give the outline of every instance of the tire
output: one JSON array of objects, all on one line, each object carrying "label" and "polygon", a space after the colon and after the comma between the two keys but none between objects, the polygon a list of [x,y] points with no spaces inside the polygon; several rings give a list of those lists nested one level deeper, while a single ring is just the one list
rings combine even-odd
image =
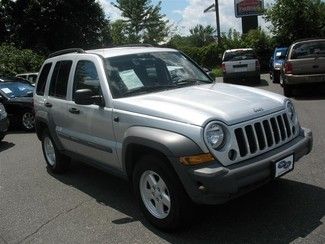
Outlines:
[{"label": "tire", "polygon": [[260,76],[257,76],[254,80],[255,85],[256,84],[260,84],[261,83],[261,79]]},{"label": "tire", "polygon": [[42,137],[42,148],[44,157],[48,168],[51,173],[57,174],[62,173],[66,171],[70,163],[70,158],[64,155],[59,151],[58,151],[56,146],[54,142],[47,129],[46,128],[43,132]]},{"label": "tire", "polygon": [[5,135],[4,134],[0,134],[0,142],[4,139]]},{"label": "tire", "polygon": [[278,73],[274,73],[273,78],[273,83],[280,83],[280,74]]},{"label": "tire", "polygon": [[193,204],[185,192],[181,183],[173,169],[161,158],[153,155],[146,155],[137,162],[134,169],[132,183],[133,181],[133,188],[135,196],[144,215],[149,222],[157,228],[170,231],[182,227],[185,222],[191,215],[189,211]]},{"label": "tire", "polygon": [[28,131],[33,131],[35,128],[35,117],[34,112],[26,110],[28,111],[24,111],[21,115],[20,122],[21,120],[21,126],[23,130]]},{"label": "tire", "polygon": [[288,97],[292,97],[293,93],[292,92],[292,87],[291,87],[284,85],[283,84],[283,88],[284,96]]},{"label": "tire", "polygon": [[223,83],[231,83],[231,79],[229,78],[223,78]]}]

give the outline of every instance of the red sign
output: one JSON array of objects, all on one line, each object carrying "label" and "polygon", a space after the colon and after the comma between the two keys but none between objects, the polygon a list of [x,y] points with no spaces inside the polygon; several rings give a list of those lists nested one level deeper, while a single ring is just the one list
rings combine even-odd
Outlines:
[{"label": "red sign", "polygon": [[234,0],[235,10],[235,14],[237,18],[245,16],[253,16],[260,15],[262,11],[264,8],[264,1],[262,0]]}]

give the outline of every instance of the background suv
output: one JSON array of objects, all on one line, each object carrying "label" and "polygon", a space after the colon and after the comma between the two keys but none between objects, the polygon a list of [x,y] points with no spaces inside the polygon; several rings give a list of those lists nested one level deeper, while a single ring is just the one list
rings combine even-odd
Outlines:
[{"label": "background suv", "polygon": [[254,52],[250,47],[245,49],[236,49],[226,50],[223,55],[222,62],[223,78],[225,83],[233,80],[238,81],[242,81],[244,78],[247,82],[251,82],[260,83],[260,64],[258,59]]},{"label": "background suv", "polygon": [[274,52],[270,59],[269,69],[270,71],[270,78],[273,82],[274,83],[278,83],[280,82],[281,74],[282,67],[285,59],[288,48],[276,48],[274,51]]},{"label": "background suv", "polygon": [[60,173],[66,169],[71,158],[77,159],[115,174],[130,181],[137,201],[146,218],[157,227],[165,229],[173,229],[179,227],[193,215],[192,203],[209,204],[222,203],[264,184],[293,170],[295,162],[310,152],[312,145],[312,135],[310,130],[301,128],[292,102],[283,96],[248,87],[214,83],[202,69],[183,54],[173,49],[146,47],[122,47],[105,49],[84,51],[80,49],[64,50],[53,54],[44,62],[38,80],[34,97],[34,102],[36,117],[36,132],[42,143],[43,152],[49,170],[54,173]]},{"label": "background suv", "polygon": [[285,96],[292,97],[292,90],[302,85],[325,83],[325,39],[313,39],[311,40],[299,41],[294,43],[289,47],[287,56],[284,63],[283,72],[281,83],[283,87]]}]

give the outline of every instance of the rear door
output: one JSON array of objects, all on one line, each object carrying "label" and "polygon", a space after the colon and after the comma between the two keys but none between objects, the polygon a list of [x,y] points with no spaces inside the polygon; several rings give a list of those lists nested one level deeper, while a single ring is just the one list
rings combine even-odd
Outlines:
[{"label": "rear door", "polygon": [[291,51],[290,62],[292,65],[293,75],[316,75],[325,74],[325,41],[312,41],[308,42],[299,43],[294,46]]}]

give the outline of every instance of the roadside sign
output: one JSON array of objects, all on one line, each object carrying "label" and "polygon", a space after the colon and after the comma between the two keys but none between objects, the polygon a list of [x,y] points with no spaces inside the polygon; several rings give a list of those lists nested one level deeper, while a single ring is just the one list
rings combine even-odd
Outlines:
[{"label": "roadside sign", "polygon": [[264,8],[264,1],[262,0],[234,0],[235,14],[236,17],[238,18],[246,16],[254,16],[261,15]]}]

